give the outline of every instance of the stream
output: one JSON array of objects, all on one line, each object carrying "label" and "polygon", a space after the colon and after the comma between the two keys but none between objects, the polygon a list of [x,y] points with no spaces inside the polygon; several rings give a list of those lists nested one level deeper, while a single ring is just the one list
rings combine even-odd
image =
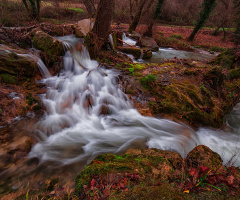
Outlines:
[{"label": "stream", "polygon": [[[38,158],[40,163],[51,162],[58,163],[54,166],[60,166],[67,165],[78,162],[90,161],[100,154],[107,153],[122,153],[129,149],[145,145],[150,148],[155,148],[179,152],[182,156],[186,156],[186,154],[196,146],[202,144],[207,146],[220,155],[226,164],[233,155],[232,163],[236,166],[240,165],[239,153],[240,145],[240,130],[239,126],[240,122],[240,104],[236,105],[232,112],[226,116],[226,121],[230,131],[217,130],[206,128],[201,128],[196,132],[186,125],[177,123],[169,120],[143,116],[133,107],[132,103],[122,91],[121,86],[118,80],[118,72],[100,67],[98,62],[90,59],[87,49],[84,46],[82,52],[76,50],[77,39],[66,36],[57,39],[64,41],[66,52],[63,60],[64,67],[59,76],[49,76],[47,69],[43,64],[40,71],[45,72],[45,78],[41,82],[47,85],[48,89],[47,93],[42,95],[41,99],[46,108],[45,116],[36,124],[35,133],[38,138],[39,142],[34,146],[29,154],[29,158]],[[69,50],[71,46],[71,53]]]},{"label": "stream", "polygon": [[[202,50],[198,50],[198,52],[192,52],[180,50],[178,50],[171,48],[166,48],[160,47],[158,51],[156,52],[152,52],[152,56],[150,59],[142,60],[143,59],[134,60],[134,58],[132,55],[128,55],[134,62],[143,63],[162,63],[163,61],[170,60],[175,58],[182,59],[191,59],[197,61],[209,61],[213,59],[218,55],[216,54],[210,54],[209,52]],[[126,44],[129,44],[135,46],[137,42],[124,34],[123,36],[124,46],[129,46]]]}]

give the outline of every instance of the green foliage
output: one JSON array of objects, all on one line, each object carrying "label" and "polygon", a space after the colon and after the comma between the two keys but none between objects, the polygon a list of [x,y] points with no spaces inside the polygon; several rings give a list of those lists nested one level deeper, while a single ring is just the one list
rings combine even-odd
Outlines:
[{"label": "green foliage", "polygon": [[229,71],[227,78],[230,80],[235,79],[239,79],[240,77],[240,68],[235,68],[237,69],[233,69]]},{"label": "green foliage", "polygon": [[180,34],[173,34],[172,33],[171,38],[182,39],[183,39],[183,36]]},{"label": "green foliage", "polygon": [[210,14],[216,5],[216,0],[204,0],[203,4],[202,5],[203,9],[200,13],[200,17],[193,31],[189,37],[188,39],[191,41],[193,40],[196,34],[203,26],[208,18],[209,18]]},{"label": "green foliage", "polygon": [[149,75],[144,77],[140,79],[140,83],[146,88],[149,89],[156,80],[156,76],[155,76],[151,74],[149,74]]},{"label": "green foliage", "polygon": [[73,10],[79,13],[82,13],[83,11],[83,9],[79,8],[75,8],[71,7],[67,9]]},{"label": "green foliage", "polygon": [[1,74],[1,78],[4,83],[9,84],[15,84],[16,82],[16,77],[12,76],[8,74]]}]

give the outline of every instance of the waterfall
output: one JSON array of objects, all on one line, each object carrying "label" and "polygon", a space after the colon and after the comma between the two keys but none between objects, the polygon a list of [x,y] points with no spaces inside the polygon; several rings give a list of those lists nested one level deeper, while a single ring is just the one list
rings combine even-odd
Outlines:
[{"label": "waterfall", "polygon": [[[41,98],[46,108],[46,113],[44,117],[36,126],[38,136],[40,141],[34,146],[29,154],[30,158],[35,157],[39,158],[40,162],[51,161],[58,162],[60,166],[89,159],[89,161],[100,154],[107,153],[118,153],[123,152],[130,148],[134,148],[136,144],[140,144],[160,149],[178,151],[183,157],[198,144],[205,144],[223,156],[224,163],[226,163],[235,149],[240,147],[239,143],[232,144],[236,141],[237,136],[233,134],[217,137],[218,131],[206,129],[200,129],[196,134],[192,129],[185,125],[168,120],[142,116],[133,106],[131,102],[128,98],[122,91],[118,82],[117,73],[112,70],[98,67],[99,63],[90,59],[87,49],[83,47],[81,52],[77,51],[74,47],[77,43],[71,41],[72,53],[68,50],[63,59],[64,68],[58,76],[47,77],[41,81],[46,84],[49,88],[46,94],[42,95]],[[239,160],[235,163],[240,164]]]}]

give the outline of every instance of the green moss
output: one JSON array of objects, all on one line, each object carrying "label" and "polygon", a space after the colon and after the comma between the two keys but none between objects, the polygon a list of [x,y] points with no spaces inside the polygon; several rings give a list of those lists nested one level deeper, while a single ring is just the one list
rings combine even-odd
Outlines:
[{"label": "green moss", "polygon": [[183,39],[183,36],[180,34],[172,34],[170,37],[178,39]]},{"label": "green moss", "polygon": [[2,74],[0,75],[3,82],[7,84],[15,84],[16,82],[16,77],[12,76],[8,74]]},{"label": "green moss", "polygon": [[238,68],[230,70],[227,76],[227,77],[229,80],[238,79],[240,78],[240,68]]},{"label": "green moss", "polygon": [[232,69],[233,67],[234,62],[236,61],[235,58],[235,49],[229,49],[225,51],[217,56],[215,60],[211,62],[216,65],[220,65],[225,68]]},{"label": "green moss", "polygon": [[149,89],[153,86],[152,85],[156,80],[156,76],[155,76],[151,74],[149,74],[149,75],[144,77],[140,79],[140,82],[143,86],[144,87],[148,89]]}]

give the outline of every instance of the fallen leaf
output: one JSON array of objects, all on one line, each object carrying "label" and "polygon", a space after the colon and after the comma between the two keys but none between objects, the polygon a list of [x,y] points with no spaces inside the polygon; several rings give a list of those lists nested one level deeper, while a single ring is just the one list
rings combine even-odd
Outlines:
[{"label": "fallen leaf", "polygon": [[185,189],[183,193],[189,193],[189,190],[186,189],[186,191]]},{"label": "fallen leaf", "polygon": [[226,180],[228,184],[229,185],[233,185],[235,177],[232,175],[231,175],[227,177]]}]

